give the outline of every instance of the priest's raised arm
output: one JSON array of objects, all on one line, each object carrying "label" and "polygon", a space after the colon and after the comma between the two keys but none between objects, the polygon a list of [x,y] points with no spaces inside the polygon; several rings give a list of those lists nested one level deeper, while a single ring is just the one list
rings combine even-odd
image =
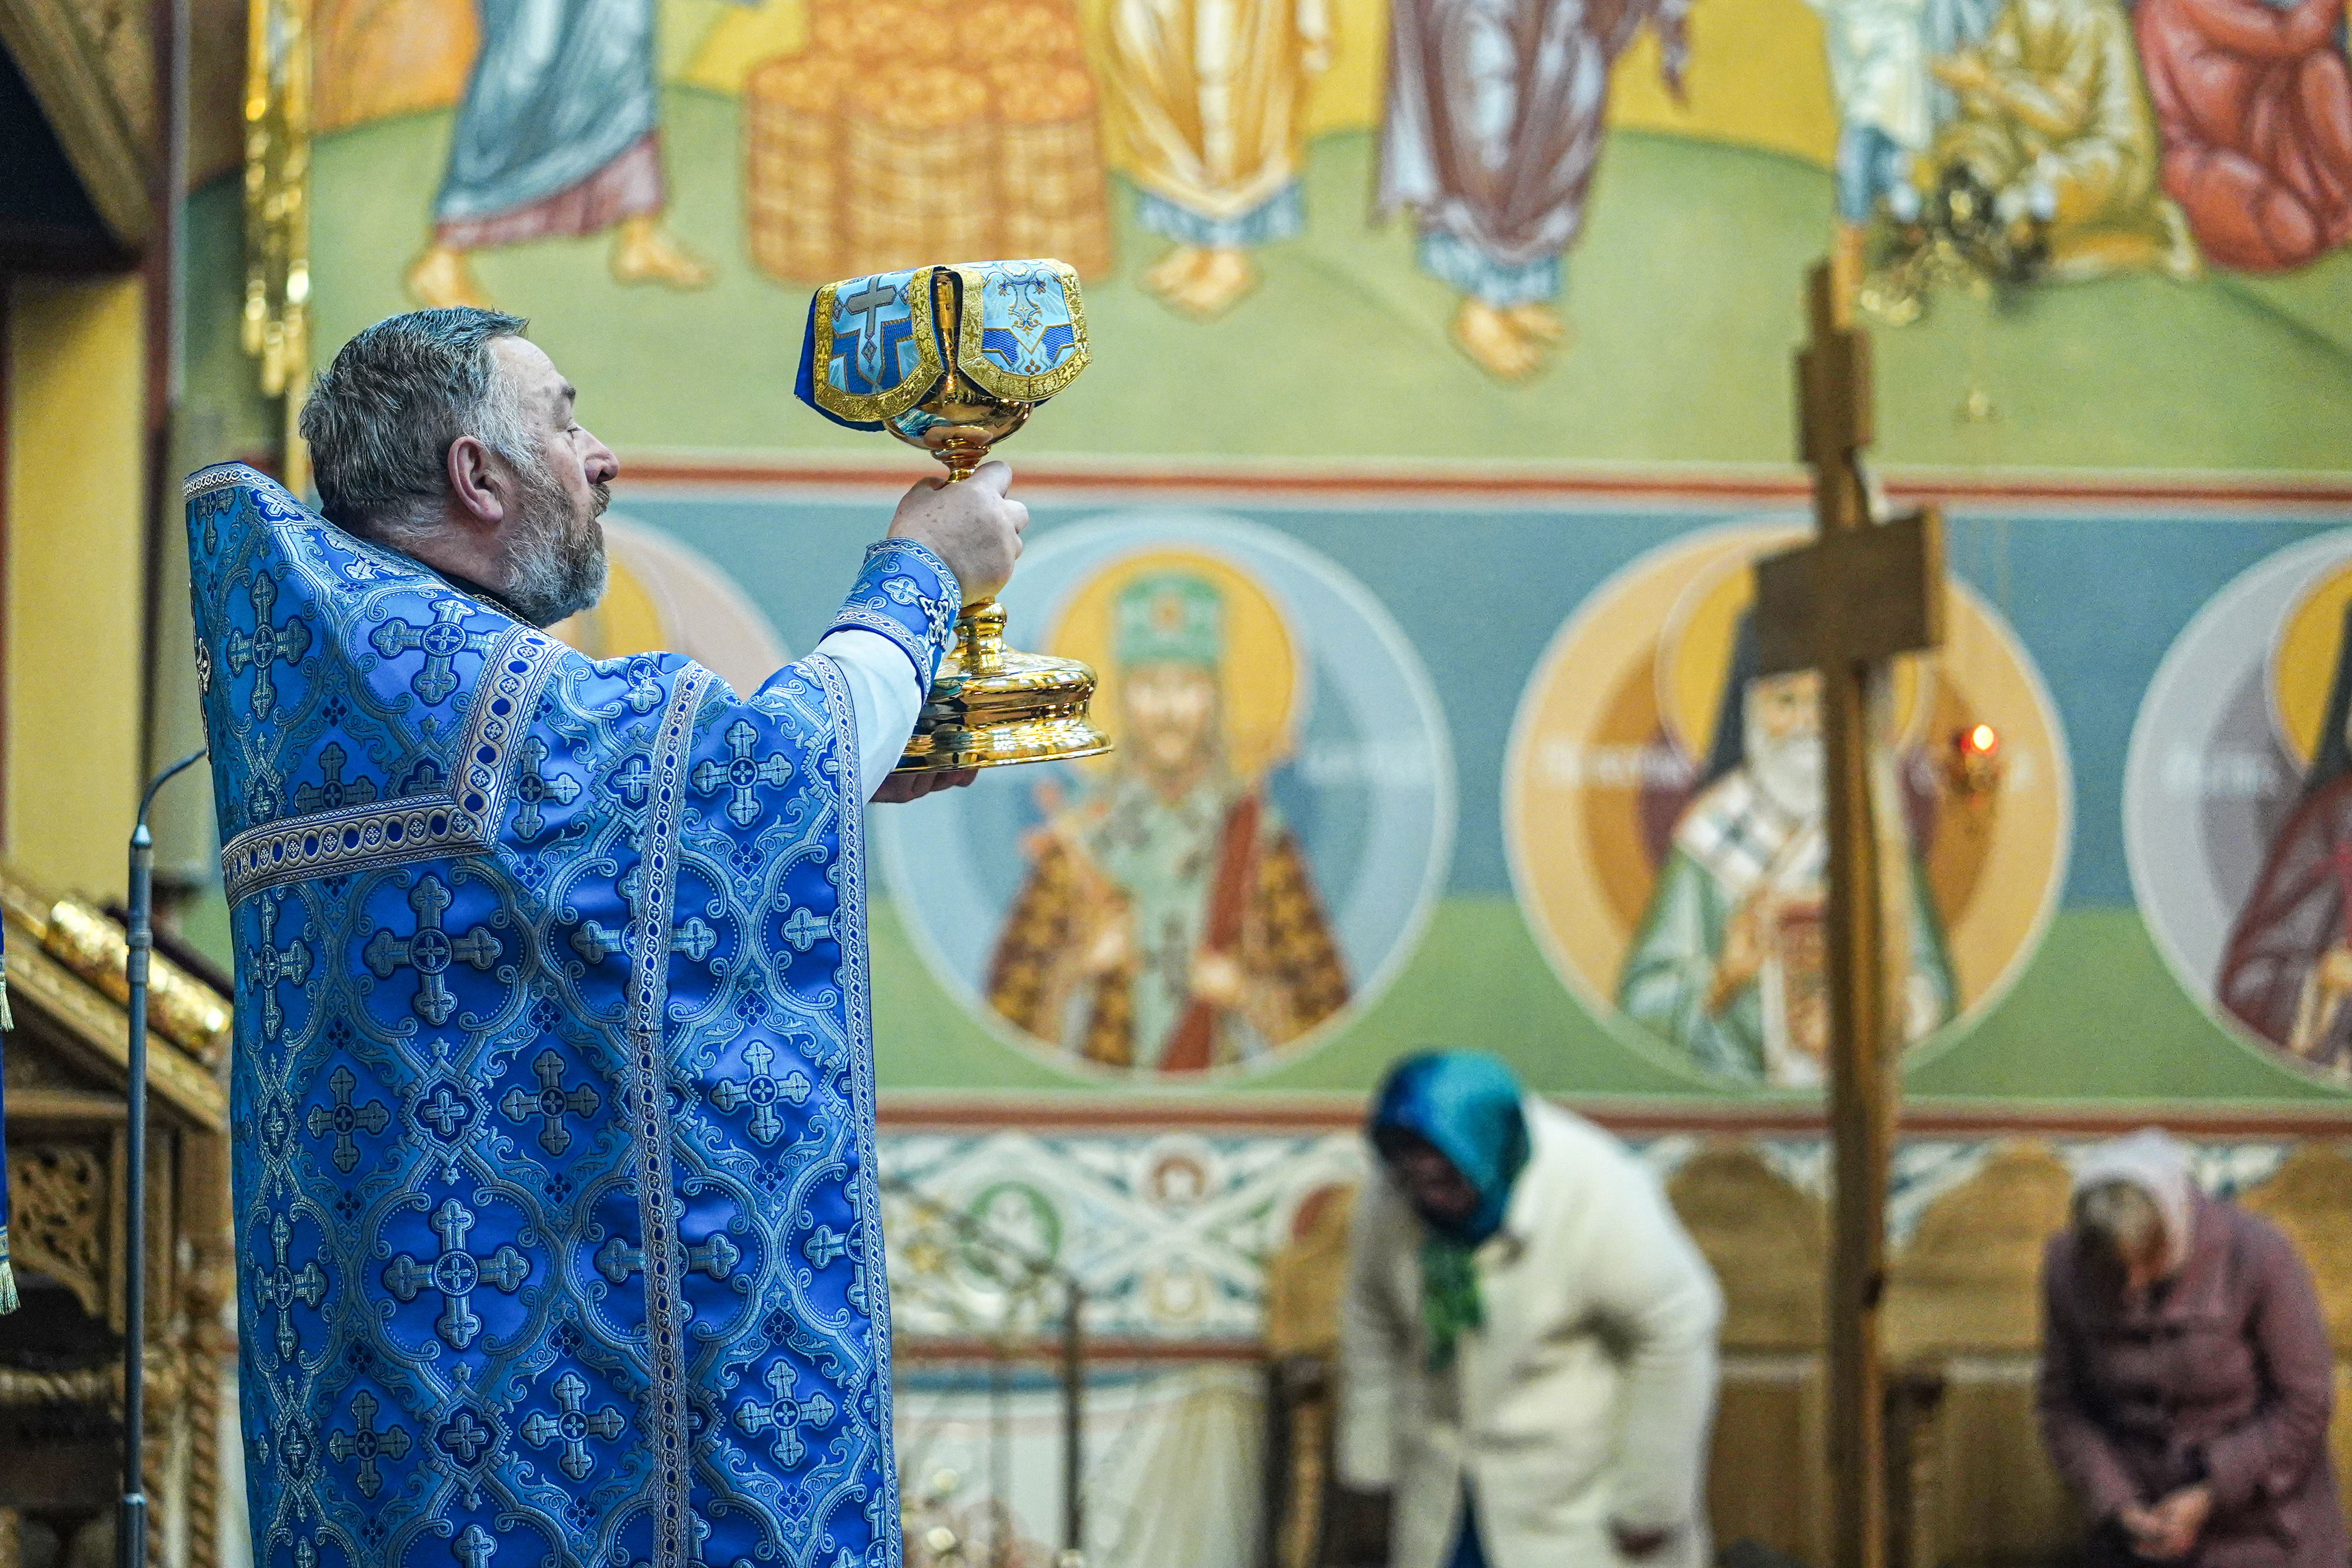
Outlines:
[{"label": "priest's raised arm", "polygon": [[1002,466],[909,492],[817,648],[747,695],[674,654],[589,661],[540,629],[594,600],[604,575],[599,513],[618,463],[573,417],[574,391],[507,316],[450,309],[394,318],[358,335],[320,379],[304,414],[325,517],[242,465],[202,470],[186,487],[199,664],[236,951],[236,1169],[243,1416],[256,1559],[275,1568],[374,1563],[733,1563],[893,1568],[900,1557],[890,1421],[887,1303],[875,1175],[862,810],[906,741],[964,594],[1002,586],[1025,518]]}]

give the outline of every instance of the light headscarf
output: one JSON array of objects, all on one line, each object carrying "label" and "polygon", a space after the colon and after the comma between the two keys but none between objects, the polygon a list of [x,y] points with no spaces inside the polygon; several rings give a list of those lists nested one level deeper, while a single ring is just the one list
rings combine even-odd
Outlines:
[{"label": "light headscarf", "polygon": [[1460,1333],[1485,1325],[1472,1253],[1500,1229],[1515,1181],[1528,1162],[1530,1147],[1520,1084],[1506,1064],[1483,1053],[1453,1051],[1412,1056],[1392,1068],[1375,1103],[1368,1131],[1376,1148],[1387,1153],[1385,1134],[1410,1134],[1437,1150],[1478,1194],[1478,1207],[1465,1221],[1448,1224],[1423,1215],[1428,1233],[1421,1252],[1424,1321],[1433,1371],[1451,1365]]},{"label": "light headscarf", "polygon": [[2194,1242],[2196,1188],[2192,1159],[2188,1147],[2160,1129],[2147,1128],[2085,1149],[2074,1161],[2073,1194],[2077,1197],[2091,1187],[2121,1181],[2141,1190],[2154,1205],[2164,1229],[2166,1243],[2162,1277],[2169,1278],[2187,1263]]}]

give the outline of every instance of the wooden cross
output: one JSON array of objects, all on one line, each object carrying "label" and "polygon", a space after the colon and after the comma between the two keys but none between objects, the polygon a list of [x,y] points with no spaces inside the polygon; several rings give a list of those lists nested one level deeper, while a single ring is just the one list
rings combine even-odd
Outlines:
[{"label": "wooden cross", "polygon": [[1757,563],[1757,622],[1762,674],[1817,669],[1821,675],[1828,841],[1826,965],[1830,1001],[1829,1112],[1834,1157],[1833,1244],[1829,1286],[1830,1459],[1832,1496],[1832,1568],[1883,1568],[1886,1559],[1885,1467],[1879,1315],[1885,1283],[1885,1229],[1896,1085],[1893,1066],[1900,968],[1889,973],[1879,836],[1874,819],[1869,715],[1872,691],[1894,654],[1933,647],[1942,640],[1943,577],[1940,517],[1932,509],[1874,522],[1860,459],[1872,436],[1869,340],[1850,326],[1823,264],[1810,276],[1811,343],[1797,355],[1801,456],[1814,470],[1817,540]]}]

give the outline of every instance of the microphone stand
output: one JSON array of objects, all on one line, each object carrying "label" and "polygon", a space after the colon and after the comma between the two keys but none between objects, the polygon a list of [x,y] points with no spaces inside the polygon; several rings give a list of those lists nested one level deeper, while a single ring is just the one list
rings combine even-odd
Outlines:
[{"label": "microphone stand", "polygon": [[153,843],[146,817],[160,787],[206,756],[204,747],[164,768],[146,786],[130,841],[126,968],[129,1040],[127,1133],[125,1333],[123,1401],[123,1488],[118,1521],[118,1561],[121,1568],[146,1568],[147,1500],[143,1491],[142,1463],[147,1187],[147,995],[151,967]]}]

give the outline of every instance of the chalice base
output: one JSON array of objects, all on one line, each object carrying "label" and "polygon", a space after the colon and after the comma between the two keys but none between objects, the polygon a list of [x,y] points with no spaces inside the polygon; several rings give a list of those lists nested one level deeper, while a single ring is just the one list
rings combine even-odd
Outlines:
[{"label": "chalice base", "polygon": [[1097,679],[1083,662],[1010,650],[1003,643],[1003,610],[992,599],[967,606],[958,619],[956,648],[942,663],[895,773],[950,771],[1041,761],[1069,760],[1108,753],[1113,744],[1087,716]]}]

